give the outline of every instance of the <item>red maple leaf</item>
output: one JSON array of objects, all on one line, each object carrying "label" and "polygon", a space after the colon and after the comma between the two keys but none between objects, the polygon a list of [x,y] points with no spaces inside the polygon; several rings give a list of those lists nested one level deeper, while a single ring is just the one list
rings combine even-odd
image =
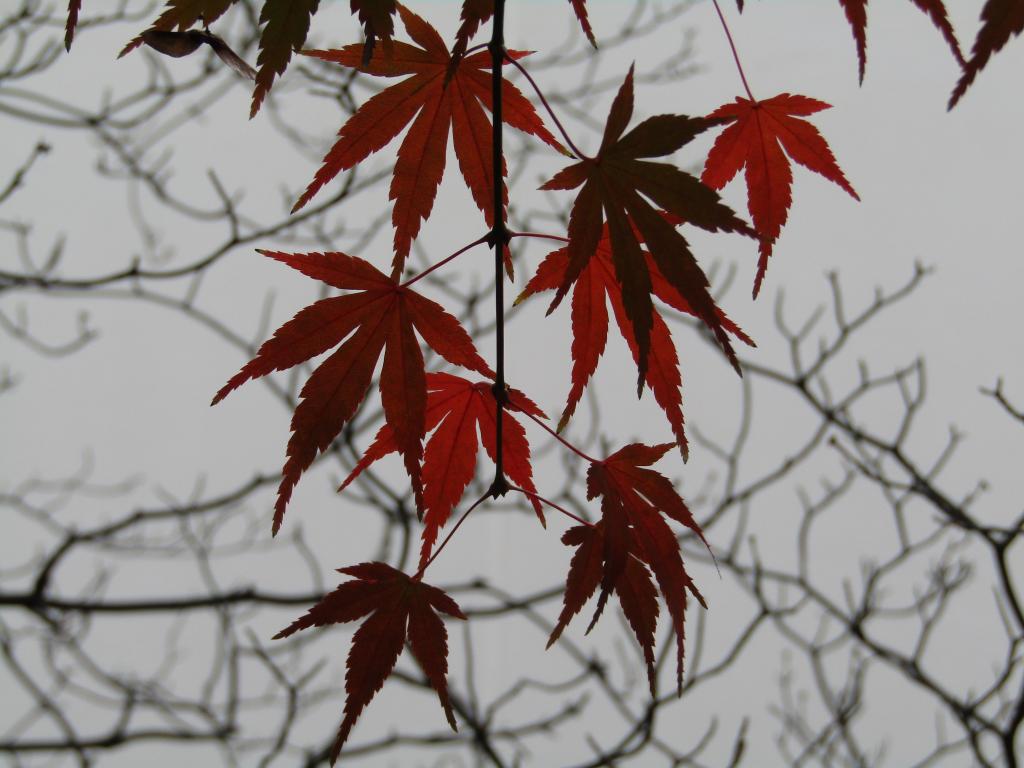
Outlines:
[{"label": "red maple leaf", "polygon": [[981,15],[982,26],[973,45],[970,59],[963,63],[963,73],[951,96],[948,107],[952,109],[962,97],[992,56],[1006,45],[1012,35],[1020,35],[1024,30],[1024,0],[988,0],[982,10]]},{"label": "red maple leaf", "polygon": [[303,387],[291,424],[291,433],[274,515],[273,532],[278,532],[292,489],[319,452],[325,450],[355,413],[370,386],[372,374],[382,353],[384,358],[379,384],[384,414],[411,479],[418,507],[421,503],[420,461],[425,430],[426,388],[424,361],[414,330],[433,349],[450,362],[490,377],[494,374],[478,354],[471,339],[459,323],[438,304],[397,283],[364,260],[338,252],[298,254],[259,251],[308,276],[352,293],[323,299],[300,311],[259,348],[258,354],[224,385],[212,400],[214,405],[245,381],[302,363],[341,343],[340,347],[320,364]]},{"label": "red maple leaf", "polygon": [[[865,75],[867,44],[866,32],[868,0],[839,0],[850,25],[857,49],[859,73],[859,78],[862,83]],[[943,0],[909,0],[929,17],[934,25],[940,32],[952,51],[958,62],[963,62],[963,57],[946,9]]]},{"label": "red maple leaf", "polygon": [[82,2],[82,0],[69,0],[68,13],[65,30],[65,47],[68,52],[70,50],[77,25]]},{"label": "red maple leaf", "polygon": [[754,297],[758,294],[774,244],[787,218],[792,199],[791,193],[792,173],[789,158],[835,183],[857,200],[858,196],[838,165],[826,141],[813,124],[796,116],[806,116],[831,107],[829,104],[804,96],[782,93],[768,100],[752,101],[741,97],[716,109],[708,118],[731,122],[717,138],[707,159],[701,180],[715,189],[722,189],[744,166],[748,193],[748,210],[761,238],[759,263],[753,290]]},{"label": "red maple leaf", "polygon": [[[476,33],[480,25],[492,17],[494,12],[494,0],[464,0],[460,16],[461,22],[452,51],[452,64],[457,64],[465,54],[469,41]],[[586,6],[586,0],[568,0],[571,4],[583,31],[592,45],[597,48],[596,40],[588,16]]]},{"label": "red maple leaf", "polygon": [[662,275],[710,329],[734,366],[739,366],[718,309],[710,293],[708,280],[690,251],[687,241],[658,209],[707,230],[738,232],[754,236],[754,231],[723,203],[712,189],[674,166],[640,159],[671,154],[714,123],[709,120],[678,115],[658,115],[645,120],[623,135],[633,113],[633,71],[632,66],[612,105],[598,154],[566,167],[540,188],[548,190],[581,188],[571,210],[568,228],[568,266],[548,311],[553,311],[595,254],[606,222],[616,278],[638,351],[638,393],[642,388],[649,362],[654,315],[651,298],[652,280],[638,237],[642,237]]},{"label": "red maple leaf", "polygon": [[358,16],[359,21],[363,25],[366,38],[366,42],[363,54],[363,65],[367,64],[371,59],[377,37],[385,41],[385,55],[392,55],[391,39],[394,32],[394,21],[392,17],[396,11],[396,0],[350,0],[351,11]]},{"label": "red maple leaf", "polygon": [[594,616],[587,631],[594,626],[603,609],[609,594],[614,591],[645,655],[652,694],[654,690],[654,632],[658,611],[648,569],[652,572],[667,606],[677,641],[677,689],[681,695],[684,656],[686,593],[690,591],[705,608],[705,601],[687,573],[682,561],[676,536],[663,517],[667,516],[695,532],[706,545],[701,529],[669,480],[659,473],[646,467],[660,459],[674,444],[667,443],[655,446],[632,444],[626,446],[602,461],[592,464],[588,472],[587,493],[589,500],[601,496],[601,520],[596,526],[576,526],[565,533],[563,543],[579,547],[571,560],[561,614],[548,642],[549,648],[600,585],[601,590]]},{"label": "red maple leaf", "polygon": [[342,747],[363,709],[380,689],[393,670],[407,640],[413,654],[438,696],[448,721],[454,731],[457,727],[447,687],[447,632],[437,611],[459,619],[466,618],[454,600],[441,590],[380,562],[368,562],[338,570],[356,579],[344,583],[273,638],[283,638],[308,627],[349,622],[368,617],[354,634],[346,665],[344,716],[330,754],[331,764],[335,763]]},{"label": "red maple leaf", "polygon": [[[634,358],[638,362],[639,352],[631,324],[624,307],[620,285],[616,280],[608,231],[606,226],[596,252],[575,282],[571,307],[573,340],[571,350],[573,363],[571,377],[572,385],[558,427],[560,432],[572,416],[605,348],[608,328],[606,297],[610,301],[621,335],[627,343]],[[664,411],[683,456],[688,456],[682,409],[681,380],[676,349],[670,330],[658,312],[653,312],[649,361],[645,379],[658,404]],[[515,303],[537,292],[556,289],[562,283],[569,264],[568,248],[562,248],[548,254]],[[688,303],[661,273],[649,252],[643,251],[652,286],[652,294],[674,309],[691,315],[695,314]],[[723,329],[752,346],[752,340],[716,306]]]},{"label": "red maple leaf", "polygon": [[[489,382],[473,383],[449,373],[427,373],[426,432],[434,431],[425,448],[422,472],[424,521],[420,562],[421,568],[426,562],[439,532],[460,500],[474,475],[478,448],[477,430],[488,456],[494,461],[496,454],[496,401]],[[508,407],[503,412],[503,467],[509,479],[530,493],[536,494],[530,461],[530,447],[523,427],[508,410],[529,413],[539,418],[545,418],[543,412],[520,391],[508,389]],[[378,431],[373,442],[338,490],[344,490],[365,468],[384,456],[399,449],[394,432],[388,424]],[[540,503],[535,496],[529,496],[535,511],[543,524],[544,518]]]},{"label": "red maple leaf", "polygon": [[[250,117],[255,116],[277,76],[285,70],[294,50],[301,48],[307,36],[312,15],[318,10],[319,0],[265,0],[260,13],[259,24],[263,26],[259,44],[258,70],[256,74]],[[237,0],[168,0],[166,8],[149,29],[153,31],[170,31],[176,29],[182,33],[201,22],[206,28],[223,15]],[[145,43],[144,35],[140,34],[131,40],[119,54],[119,58]]]},{"label": "red maple leaf", "polygon": [[[389,196],[395,203],[392,217],[394,228],[395,269],[400,271],[423,221],[429,216],[445,167],[449,129],[463,177],[476,205],[483,211],[488,227],[493,223],[493,189],[491,125],[484,109],[491,110],[490,55],[486,50],[468,57],[459,64],[446,88],[445,81],[451,58],[439,33],[425,21],[401,5],[397,6],[404,26],[419,48],[396,40],[391,57],[375,53],[368,65],[362,65],[363,45],[351,45],[339,50],[304,52],[309,55],[381,77],[411,76],[368,99],[339,130],[339,138],[324,158],[323,164],[292,210],[298,210],[340,172],[351,168],[391,142],[407,125],[412,124],[399,148]],[[544,126],[533,106],[513,84],[502,80],[502,108],[505,122],[564,151]],[[523,57],[524,52],[509,52],[508,56]]]},{"label": "red maple leaf", "polygon": [[[863,82],[866,64],[867,40],[866,33],[868,0],[838,0],[851,27],[857,50],[860,82]],[[963,57],[946,9],[943,0],[909,0],[929,17],[947,42],[958,62],[963,63]],[[741,13],[744,7],[744,0],[736,0]]]}]

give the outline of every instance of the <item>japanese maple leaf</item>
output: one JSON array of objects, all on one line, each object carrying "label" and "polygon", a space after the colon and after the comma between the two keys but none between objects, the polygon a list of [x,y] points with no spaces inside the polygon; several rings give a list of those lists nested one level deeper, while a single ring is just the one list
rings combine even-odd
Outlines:
[{"label": "japanese maple leaf", "polygon": [[601,496],[601,521],[596,525],[571,528],[562,539],[567,544],[579,547],[571,562],[560,616],[547,644],[554,644],[572,618],[600,586],[599,601],[589,628],[596,623],[610,593],[615,591],[645,655],[652,693],[654,689],[653,649],[655,625],[658,613],[647,569],[653,573],[671,618],[677,642],[677,689],[681,695],[685,638],[684,621],[688,590],[704,606],[703,598],[685,570],[676,536],[665,520],[665,515],[692,530],[707,545],[700,528],[682,499],[667,478],[648,467],[674,446],[671,442],[655,446],[631,444],[591,466],[588,472],[587,493],[589,500]]},{"label": "japanese maple leaf", "polygon": [[406,641],[419,665],[437,694],[451,728],[458,730],[447,688],[447,632],[438,612],[460,619],[466,618],[454,600],[441,590],[380,562],[369,562],[340,569],[341,573],[354,577],[327,595],[304,615],[276,635],[275,639],[283,638],[308,627],[350,622],[367,617],[354,634],[346,665],[344,716],[330,754],[331,764],[335,763],[342,747],[362,711],[380,689],[394,668]]},{"label": "japanese maple leaf", "polygon": [[392,17],[396,11],[396,0],[350,0],[352,14],[357,14],[359,21],[363,25],[366,38],[362,62],[365,66],[371,59],[377,38],[384,40],[386,56],[391,49],[391,41],[394,30],[394,21]]},{"label": "japanese maple leaf", "polygon": [[564,168],[540,188],[548,190],[569,190],[581,187],[572,207],[568,227],[568,266],[548,311],[553,311],[595,254],[606,223],[616,279],[621,287],[622,302],[638,349],[638,393],[642,388],[649,364],[653,318],[651,276],[636,233],[644,239],[662,275],[709,328],[735,367],[739,365],[711,294],[708,280],[690,251],[687,241],[657,208],[709,231],[739,232],[754,236],[753,230],[719,199],[718,194],[695,178],[673,166],[640,159],[667,155],[677,150],[714,123],[709,120],[678,115],[659,115],[645,120],[623,136],[633,112],[633,71],[632,66],[612,105],[598,154]]},{"label": "japanese maple leaf", "polygon": [[297,365],[342,344],[317,367],[303,387],[291,423],[291,432],[274,514],[273,533],[278,532],[293,489],[302,473],[311,465],[318,452],[325,450],[355,413],[370,387],[372,374],[382,353],[384,357],[379,383],[384,414],[413,485],[418,507],[421,503],[420,463],[426,415],[426,386],[424,361],[415,333],[449,362],[493,377],[462,326],[438,304],[397,283],[364,260],[338,252],[297,254],[259,251],[308,276],[352,293],[323,299],[300,311],[261,346],[255,358],[245,365],[213,398],[214,405],[245,381]]},{"label": "japanese maple leaf", "polygon": [[[398,151],[389,197],[395,202],[392,218],[394,227],[395,269],[400,272],[422,222],[429,216],[445,167],[449,130],[465,183],[489,226],[493,221],[493,190],[491,126],[484,109],[491,109],[490,54],[484,50],[465,59],[459,64],[447,87],[444,82],[451,58],[439,33],[424,20],[399,4],[398,10],[406,30],[419,47],[396,41],[390,57],[375,53],[368,65],[362,65],[363,45],[351,45],[339,50],[304,52],[308,55],[382,77],[410,76],[371,98],[342,126],[336,143],[324,158],[323,164],[292,210],[298,210],[340,172],[351,168],[391,142],[407,125],[411,125]],[[533,106],[514,85],[502,80],[503,115],[506,123],[537,137],[562,151],[559,144],[543,125]],[[510,56],[520,57],[526,53],[509,52]]]},{"label": "japanese maple leaf", "polygon": [[722,189],[744,166],[748,193],[748,209],[761,238],[759,263],[753,290],[754,297],[758,294],[774,244],[787,218],[792,199],[791,193],[792,173],[789,158],[838,185],[855,199],[859,197],[838,165],[828,144],[813,124],[797,116],[806,116],[830,108],[829,104],[805,96],[782,93],[768,100],[752,101],[741,97],[716,109],[708,118],[731,122],[717,138],[708,156],[701,179],[712,188]]},{"label": "japanese maple leaf", "polygon": [[948,107],[952,109],[962,97],[992,56],[1004,47],[1012,35],[1020,35],[1024,30],[1024,0],[987,0],[981,12],[982,25],[973,45],[970,59],[963,63],[963,72],[951,96]]},{"label": "japanese maple leaf", "polygon": [[[494,0],[464,0],[460,16],[461,22],[452,51],[452,61],[456,64],[461,60],[465,53],[470,40],[476,33],[480,25],[490,19],[494,12]],[[589,21],[586,6],[586,0],[569,0],[576,15],[582,29],[592,46],[597,47],[593,31]]]},{"label": "japanese maple leaf", "polygon": [[[606,226],[596,252],[574,283],[571,310],[573,338],[571,352],[573,361],[571,378],[572,384],[564,410],[558,424],[559,432],[565,427],[575,410],[605,348],[608,328],[606,298],[610,302],[622,337],[627,342],[635,362],[639,362],[639,351],[630,321],[624,307],[621,288],[615,277],[609,233]],[[645,381],[667,418],[684,459],[688,451],[682,410],[681,379],[676,348],[669,328],[657,311],[652,316],[651,344]],[[569,264],[568,248],[562,248],[548,254],[515,303],[540,291],[556,289],[562,283]],[[674,309],[692,315],[693,310],[683,297],[665,279],[648,251],[642,251],[650,275],[653,295]],[[753,341],[716,306],[722,328],[751,346]]]},{"label": "japanese maple leaf", "polygon": [[68,9],[68,13],[65,30],[65,48],[69,52],[72,43],[78,20],[81,8],[82,0],[69,0]]},{"label": "japanese maple leaf", "polygon": [[[868,0],[839,0],[852,30],[857,50],[860,82],[864,80],[866,64],[867,41],[866,34]],[[928,16],[947,42],[958,62],[962,62],[963,58],[958,42],[948,16],[943,0],[909,0]]]},{"label": "japanese maple leaf", "polygon": [[[478,448],[477,435],[478,429],[485,450],[493,461],[496,456],[496,402],[489,382],[471,382],[450,373],[427,373],[426,431],[433,433],[426,445],[422,467],[424,523],[420,562],[421,568],[426,562],[439,532],[460,500],[474,475]],[[520,411],[545,419],[543,412],[521,392],[511,388],[508,392],[508,406],[503,412],[503,465],[508,478],[526,491],[536,494],[530,461],[530,449],[524,429],[509,411]],[[378,431],[373,442],[339,489],[343,490],[365,469],[377,460],[399,449],[394,432],[388,424]],[[544,518],[540,502],[531,495],[531,504],[543,524]]]},{"label": "japanese maple leaf", "polygon": [[[863,82],[866,65],[867,39],[866,34],[868,0],[838,0],[851,27],[858,54],[859,78]],[[931,18],[932,22],[946,40],[958,62],[963,62],[963,57],[946,9],[943,0],[909,0]],[[737,0],[738,9],[742,12],[744,7],[744,0]]]},{"label": "japanese maple leaf", "polygon": [[[318,8],[319,0],[264,0],[258,23],[264,27],[260,38],[257,71],[250,116],[255,116],[276,77],[283,72],[291,58],[293,50],[301,48],[308,33],[311,18]],[[149,29],[157,31],[185,31],[200,22],[207,27],[224,14],[237,0],[168,0],[165,9]],[[141,34],[128,43],[118,56],[123,56],[143,44],[145,40]]]}]

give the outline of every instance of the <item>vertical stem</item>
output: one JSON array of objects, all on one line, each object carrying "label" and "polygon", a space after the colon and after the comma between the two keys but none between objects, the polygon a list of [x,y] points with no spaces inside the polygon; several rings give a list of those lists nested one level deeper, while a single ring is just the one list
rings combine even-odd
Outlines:
[{"label": "vertical stem", "polygon": [[717,0],[713,0],[713,4],[725,33],[737,68],[742,82],[750,100],[756,103],[756,100],[752,93],[747,80],[734,42],[731,33],[720,6]]},{"label": "vertical stem", "polygon": [[493,389],[496,402],[496,428],[495,477],[489,492],[495,497],[502,496],[509,490],[503,467],[503,412],[507,403],[506,386],[504,375],[504,287],[503,260],[505,249],[510,239],[510,234],[506,226],[503,199],[503,152],[502,137],[503,133],[502,98],[502,67],[505,56],[504,35],[504,16],[506,0],[495,0],[492,27],[492,35],[489,47],[492,63],[492,160],[493,198],[493,226],[488,240],[494,251],[496,320],[496,377]]}]

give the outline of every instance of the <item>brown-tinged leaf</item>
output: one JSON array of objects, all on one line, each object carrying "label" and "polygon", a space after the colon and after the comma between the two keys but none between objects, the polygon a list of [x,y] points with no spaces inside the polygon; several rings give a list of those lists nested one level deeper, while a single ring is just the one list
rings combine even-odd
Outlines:
[{"label": "brown-tinged leaf", "polygon": [[[463,59],[445,88],[450,56],[441,37],[427,22],[398,3],[399,14],[407,31],[419,47],[395,41],[391,57],[375,52],[368,65],[363,64],[364,45],[352,45],[339,50],[305,52],[311,56],[383,77],[409,76],[369,99],[341,128],[338,139],[292,210],[298,210],[341,171],[350,169],[391,142],[405,127],[410,126],[399,148],[389,196],[393,200],[394,268],[400,272],[423,221],[429,216],[445,168],[449,131],[465,183],[489,227],[493,222],[493,189],[491,123],[484,111],[491,109],[490,59],[487,50]],[[502,81],[503,115],[507,124],[538,137],[562,152],[562,147],[546,128],[530,102],[510,82]],[[523,57],[525,53],[509,52],[510,57]]]},{"label": "brown-tinged leaf", "polygon": [[367,392],[379,358],[384,355],[379,384],[384,414],[411,480],[418,508],[422,506],[420,463],[426,416],[426,383],[423,357],[415,333],[447,361],[489,376],[493,374],[458,321],[440,306],[387,276],[362,259],[338,252],[297,254],[260,251],[304,274],[350,293],[317,301],[276,330],[273,336],[261,346],[256,357],[225,384],[212,400],[214,405],[245,381],[299,364],[340,344],[314,371],[300,392],[300,401],[294,412],[272,530],[277,534],[294,487],[320,451],[325,450],[353,416]]},{"label": "brown-tinged leaf", "polygon": [[612,262],[638,352],[638,392],[642,389],[649,363],[654,317],[651,276],[639,241],[642,237],[661,274],[708,327],[736,369],[739,365],[718,309],[710,293],[708,280],[691,252],[688,243],[660,211],[709,231],[737,232],[753,237],[757,234],[719,199],[718,194],[699,180],[673,166],[644,159],[671,154],[715,123],[709,120],[678,115],[659,115],[644,121],[624,135],[633,112],[633,71],[632,66],[613,102],[598,153],[594,158],[585,157],[556,174],[541,188],[549,190],[581,188],[571,209],[568,230],[568,266],[548,311],[553,311],[596,253],[604,224],[607,228]]},{"label": "brown-tinged leaf", "polygon": [[987,0],[981,12],[982,25],[973,44],[971,58],[963,63],[963,73],[952,94],[948,106],[950,110],[957,104],[993,55],[1001,50],[1008,42],[1011,36],[1019,36],[1024,30],[1024,0]]},{"label": "brown-tinged leaf", "polygon": [[275,640],[309,627],[351,622],[367,617],[354,634],[346,665],[346,699],[343,718],[330,755],[331,764],[335,763],[346,740],[363,710],[381,688],[393,670],[407,640],[414,656],[437,694],[448,721],[454,731],[457,727],[447,687],[447,632],[438,612],[460,619],[466,618],[456,603],[444,592],[381,562],[371,562],[340,569],[341,573],[354,577],[326,596],[306,613],[276,635]]},{"label": "brown-tinged leaf", "polygon": [[[573,342],[571,349],[572,361],[571,388],[558,426],[559,432],[566,426],[576,408],[605,348],[608,329],[607,299],[611,304],[620,333],[629,347],[636,363],[639,353],[633,330],[623,304],[621,288],[616,279],[611,254],[611,244],[606,226],[595,253],[574,284],[571,308]],[[687,456],[681,393],[682,382],[676,345],[667,324],[656,310],[653,315],[648,367],[645,381],[665,414],[683,456]],[[568,248],[563,248],[552,252],[543,260],[516,303],[538,292],[557,289],[562,282],[569,263]],[[643,251],[652,286],[652,294],[677,311],[694,314],[686,300],[668,283],[647,251]],[[719,309],[720,321],[727,332],[749,345],[754,342]]]}]

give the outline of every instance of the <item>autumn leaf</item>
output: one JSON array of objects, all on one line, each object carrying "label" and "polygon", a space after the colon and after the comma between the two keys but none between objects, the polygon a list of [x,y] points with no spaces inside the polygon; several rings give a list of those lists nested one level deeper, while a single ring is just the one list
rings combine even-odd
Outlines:
[{"label": "autumn leaf", "polygon": [[[341,171],[348,170],[388,144],[409,125],[409,130],[399,148],[389,196],[395,202],[392,218],[394,226],[394,268],[400,272],[422,222],[429,216],[445,167],[449,130],[464,180],[478,208],[483,211],[488,227],[493,223],[493,189],[491,124],[484,110],[491,108],[490,55],[484,50],[461,61],[447,88],[444,83],[450,57],[441,36],[427,22],[399,4],[398,10],[406,30],[420,47],[396,41],[390,58],[375,52],[368,66],[362,64],[364,45],[351,45],[339,50],[304,52],[309,55],[378,76],[389,77],[410,76],[372,97],[341,127],[338,140],[324,158],[323,164],[292,210],[297,211]],[[533,106],[514,85],[502,80],[503,120],[513,127],[536,136],[562,151],[561,146],[543,125]],[[520,57],[526,53],[509,52],[509,56]]]},{"label": "autumn leaf", "polygon": [[265,0],[261,13],[259,23],[264,26],[259,43],[260,52],[257,63],[258,70],[251,108],[250,117],[254,117],[277,76],[284,72],[291,58],[293,51],[301,48],[308,34],[311,18],[318,8],[319,0]]},{"label": "autumn leaf", "polygon": [[413,655],[437,694],[450,726],[458,731],[447,687],[447,632],[438,612],[460,619],[466,618],[454,600],[441,590],[380,562],[369,562],[340,569],[341,573],[354,577],[327,595],[305,614],[276,635],[274,639],[283,638],[308,627],[351,622],[367,617],[354,634],[346,665],[346,699],[343,718],[330,754],[331,764],[335,763],[350,732],[363,710],[381,688],[393,670],[407,640]]},{"label": "autumn leaf", "polygon": [[[200,23],[207,27],[221,17],[236,0],[168,0],[165,10],[150,26],[150,30],[166,31],[175,30],[183,32]],[[143,35],[141,34],[131,40],[119,53],[118,58],[122,57],[144,43]]]},{"label": "autumn leaf", "polygon": [[81,8],[82,0],[69,0],[68,9],[68,13],[65,30],[65,48],[69,52],[73,40]]},{"label": "autumn leaf", "polygon": [[[865,75],[867,48],[866,28],[867,24],[867,8],[868,0],[839,0],[851,28],[857,49],[859,74],[859,78],[862,83]],[[964,62],[961,50],[948,16],[943,0],[909,0],[928,16],[946,41],[958,62]]]},{"label": "autumn leaf", "polygon": [[[258,20],[263,27],[259,44],[260,51],[257,63],[256,83],[253,95],[250,117],[254,117],[277,76],[283,72],[291,58],[293,51],[302,47],[308,33],[311,18],[318,8],[319,0],[265,0]],[[155,31],[186,31],[199,22],[206,28],[223,15],[238,0],[168,0],[166,8],[149,29]],[[146,42],[143,33],[130,41],[120,53],[119,58]]]},{"label": "autumn leaf", "polygon": [[717,138],[707,159],[701,179],[712,188],[721,189],[744,167],[748,194],[748,210],[761,238],[759,263],[753,290],[754,297],[758,294],[774,244],[787,220],[792,198],[791,194],[792,174],[789,158],[838,185],[855,199],[859,197],[839,167],[827,143],[813,124],[799,118],[830,108],[829,104],[804,96],[783,93],[765,101],[753,101],[741,97],[716,109],[707,117],[730,122]]},{"label": "autumn leaf", "polygon": [[396,11],[396,0],[350,0],[351,12],[357,15],[359,21],[363,26],[366,39],[362,62],[365,66],[371,59],[377,37],[385,41],[385,55],[389,55],[391,48],[391,41],[394,31],[394,22],[393,17]]},{"label": "autumn leaf", "polygon": [[[596,251],[574,284],[571,308],[573,341],[571,349],[572,359],[571,387],[566,404],[558,424],[558,431],[564,429],[576,408],[605,348],[608,328],[607,299],[611,304],[620,333],[629,346],[635,362],[639,362],[639,351],[630,321],[624,307],[620,285],[616,280],[608,229],[606,226]],[[684,459],[688,451],[682,410],[681,381],[677,351],[668,326],[656,310],[652,316],[651,343],[645,380],[665,414]],[[516,301],[517,304],[537,292],[556,289],[562,283],[569,264],[568,248],[562,248],[548,254]],[[672,308],[691,315],[695,314],[689,304],[663,276],[647,250],[643,254],[651,280],[653,295]],[[753,341],[716,306],[722,327],[730,334],[751,345]]]},{"label": "autumn leaf", "polygon": [[[460,500],[474,475],[478,448],[477,430],[488,456],[494,461],[496,456],[496,401],[489,382],[474,383],[457,376],[439,372],[427,374],[426,432],[434,431],[426,445],[422,469],[424,521],[420,561],[421,568],[428,559],[439,532]],[[524,428],[508,411],[529,413],[539,418],[545,418],[543,412],[519,390],[508,389],[508,406],[503,411],[503,467],[510,481],[536,495],[530,460],[530,449]],[[373,442],[338,490],[344,490],[365,468],[384,456],[399,449],[394,432],[388,424],[378,431]],[[529,498],[539,519],[544,522],[541,504],[534,495]]]},{"label": "autumn leaf", "polygon": [[325,450],[355,413],[368,390],[375,367],[382,353],[384,358],[379,384],[384,414],[412,482],[418,507],[422,497],[420,466],[426,414],[426,385],[424,363],[416,333],[434,350],[449,362],[493,377],[493,373],[478,354],[469,336],[457,321],[438,304],[397,283],[364,260],[338,252],[298,254],[259,251],[310,277],[351,293],[323,299],[300,311],[259,348],[258,354],[224,385],[213,399],[213,405],[246,381],[295,366],[342,344],[316,368],[300,392],[300,401],[293,415],[283,474],[275,507],[273,531],[276,535],[295,484],[320,451]]},{"label": "autumn leaf", "polygon": [[[641,390],[648,370],[654,314],[651,299],[651,276],[637,237],[642,237],[662,275],[709,328],[737,370],[739,365],[709,288],[708,280],[690,251],[687,241],[658,209],[707,230],[734,232],[755,236],[755,232],[721,201],[715,191],[674,166],[640,159],[671,154],[715,123],[709,120],[678,115],[659,115],[645,120],[623,136],[633,111],[633,70],[632,66],[612,105],[598,154],[564,168],[540,188],[548,190],[568,190],[581,187],[571,210],[568,228],[568,266],[548,311],[553,311],[596,253],[605,223],[608,229],[612,260],[623,303],[638,350],[638,394]],[[643,199],[648,197],[658,208]]]},{"label": "autumn leaf", "polygon": [[1012,35],[1020,35],[1024,30],[1024,0],[988,0],[980,13],[982,25],[974,42],[970,59],[963,63],[963,72],[951,96],[948,106],[951,110],[963,96],[992,56],[1004,47]]},{"label": "autumn leaf", "polygon": [[707,545],[702,532],[686,505],[667,478],[647,467],[660,459],[674,444],[666,443],[655,446],[632,444],[591,465],[587,479],[587,499],[601,498],[601,521],[595,526],[576,526],[565,533],[562,542],[578,548],[571,561],[561,613],[548,642],[548,648],[556,641],[570,621],[600,586],[598,602],[588,633],[598,619],[610,594],[614,591],[645,655],[652,695],[654,691],[654,632],[658,613],[649,571],[653,574],[672,621],[677,647],[677,690],[681,694],[682,688],[687,590],[706,608],[705,601],[685,570],[676,536],[665,520],[666,516],[692,530]]},{"label": "autumn leaf", "polygon": [[183,32],[149,29],[140,36],[145,44],[162,54],[174,57],[181,57],[194,53],[202,44],[208,44],[221,60],[239,74],[254,81],[258,73],[233,51],[223,39],[207,31],[189,30]]},{"label": "autumn leaf", "polygon": [[[469,42],[476,33],[480,25],[490,19],[494,12],[494,0],[464,0],[460,16],[461,23],[456,35],[456,41],[452,49],[452,62],[456,65],[463,57],[467,49]],[[592,46],[596,48],[597,44],[589,20],[586,7],[586,0],[569,0],[576,15],[582,29]]]},{"label": "autumn leaf", "polygon": [[[867,48],[867,10],[868,0],[839,0],[851,28],[857,50],[859,78],[862,83],[865,75]],[[962,53],[946,9],[943,0],[909,0],[928,16],[946,41],[958,62],[963,63]],[[744,0],[737,0],[738,9],[742,12],[744,8]]]}]

